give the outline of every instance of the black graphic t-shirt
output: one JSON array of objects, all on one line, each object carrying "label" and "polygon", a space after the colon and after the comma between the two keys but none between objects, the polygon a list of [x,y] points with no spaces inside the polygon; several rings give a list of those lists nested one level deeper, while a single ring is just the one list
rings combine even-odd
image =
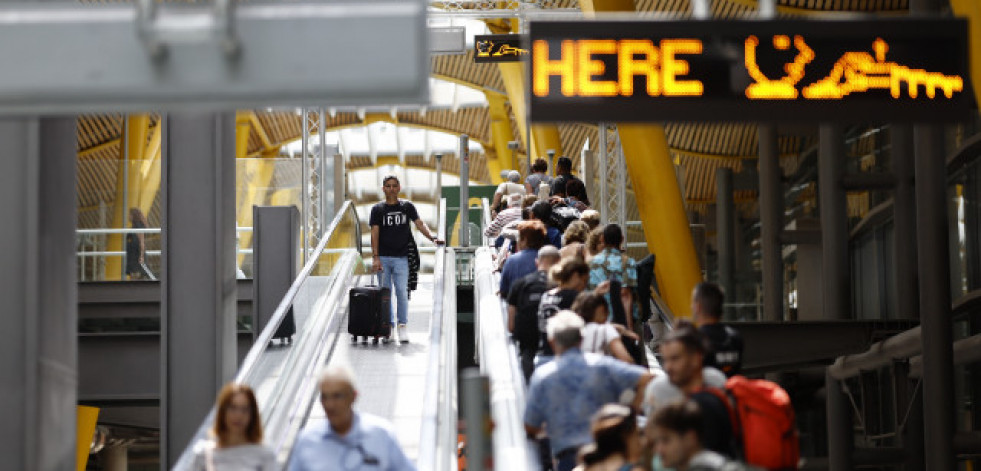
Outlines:
[{"label": "black graphic t-shirt", "polygon": [[378,247],[380,256],[401,257],[408,257],[409,243],[411,236],[410,222],[413,222],[419,218],[417,211],[413,204],[407,201],[399,200],[397,204],[389,205],[384,202],[378,203],[372,207],[369,220],[369,226],[379,226],[379,234]]}]

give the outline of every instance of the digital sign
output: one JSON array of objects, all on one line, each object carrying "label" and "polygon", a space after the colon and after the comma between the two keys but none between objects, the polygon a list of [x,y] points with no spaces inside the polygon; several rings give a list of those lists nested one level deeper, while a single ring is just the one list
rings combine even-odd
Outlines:
[{"label": "digital sign", "polygon": [[820,122],[897,121],[915,122],[960,120],[968,117],[974,101],[968,78],[967,22],[959,19],[902,19],[879,20],[679,21],[534,21],[529,28],[530,119],[537,122],[576,121],[775,121]]},{"label": "digital sign", "polygon": [[529,56],[529,51],[522,44],[522,36],[515,34],[502,34],[498,35],[479,35],[475,36],[474,47],[474,63],[520,62],[524,56]]}]

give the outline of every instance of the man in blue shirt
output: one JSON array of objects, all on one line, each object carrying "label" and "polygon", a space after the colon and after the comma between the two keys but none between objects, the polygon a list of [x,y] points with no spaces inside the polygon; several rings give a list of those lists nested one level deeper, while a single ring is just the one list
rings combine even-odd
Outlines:
[{"label": "man in blue shirt", "polygon": [[543,224],[539,221],[523,221],[517,225],[518,235],[518,252],[508,257],[502,269],[499,289],[499,295],[503,298],[507,299],[512,283],[525,276],[536,271],[536,260],[538,251],[545,243],[546,230]]},{"label": "man in blue shirt", "polygon": [[308,424],[296,442],[288,471],[380,470],[395,471],[416,471],[415,465],[408,460],[397,441],[391,424],[382,418],[354,411],[352,406],[357,396],[353,375],[348,368],[341,366],[330,366],[321,373],[319,382],[320,400],[327,417],[327,421],[318,421]]},{"label": "man in blue shirt", "polygon": [[652,379],[652,375],[644,368],[628,364],[607,356],[591,354],[584,354],[581,350],[583,319],[572,311],[561,311],[547,321],[547,338],[557,356],[555,361],[539,366],[532,375],[528,390],[524,421],[526,430],[533,438],[547,428],[557,471],[568,471],[575,468],[578,448],[591,442],[590,418],[603,404],[619,402],[622,393],[628,390],[634,390],[634,408],[639,405],[648,382]]}]

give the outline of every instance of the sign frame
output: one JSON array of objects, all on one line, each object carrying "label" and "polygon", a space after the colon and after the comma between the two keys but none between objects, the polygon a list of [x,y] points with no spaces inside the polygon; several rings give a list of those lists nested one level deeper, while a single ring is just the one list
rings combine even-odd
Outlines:
[{"label": "sign frame", "polygon": [[[527,69],[529,120],[536,123],[574,121],[604,122],[714,121],[797,122],[938,122],[963,120],[969,117],[974,102],[968,66],[967,21],[959,18],[890,18],[851,20],[723,20],[681,21],[603,19],[580,21],[534,21],[529,24],[526,46],[532,50]],[[873,42],[878,36],[899,44],[914,52],[923,38],[950,48],[945,64],[951,69],[936,72],[959,75],[964,85],[950,99],[924,99],[924,88],[920,87],[920,99],[885,100],[877,95],[852,95],[840,100],[824,99],[751,99],[736,94],[744,91],[733,85],[745,75],[746,85],[753,81],[746,70],[742,39],[755,34],[763,43],[778,35],[818,39],[823,43],[868,41],[864,52],[873,53]],[[567,97],[556,91],[557,77],[551,77],[548,97],[537,96],[535,92],[535,40],[549,40],[549,59],[558,60],[555,46],[560,41],[646,39],[654,40],[697,38],[705,44],[706,64],[715,56],[715,67],[730,67],[728,95],[709,95],[710,85],[705,85],[705,96],[637,97],[609,96],[583,96]],[[699,80],[704,77],[680,75],[679,80]],[[605,67],[602,78],[611,79],[610,67]],[[939,89],[936,96],[945,97]],[[710,92],[718,93],[718,86]]]}]

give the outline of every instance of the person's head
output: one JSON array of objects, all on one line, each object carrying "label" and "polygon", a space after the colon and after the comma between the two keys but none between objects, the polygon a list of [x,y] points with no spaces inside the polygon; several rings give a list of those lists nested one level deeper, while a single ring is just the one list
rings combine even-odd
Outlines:
[{"label": "person's head", "polygon": [[536,266],[538,270],[547,272],[553,266],[560,261],[561,258],[559,250],[555,247],[551,245],[544,245],[538,251],[536,259]]},{"label": "person's head", "polygon": [[558,158],[556,165],[556,173],[561,175],[562,174],[570,174],[572,169],[572,162],[570,158],[564,156]]},{"label": "person's head", "polygon": [[596,227],[588,234],[586,242],[586,251],[592,256],[598,254],[603,248],[603,227]]},{"label": "person's head", "polygon": [[563,245],[567,245],[573,243],[585,243],[588,235],[589,229],[587,224],[579,220],[575,220],[568,225],[563,235]]},{"label": "person's head", "polygon": [[692,296],[691,307],[694,320],[699,325],[717,323],[721,319],[724,299],[724,294],[721,288],[717,284],[709,282],[702,282],[695,286],[692,292]]},{"label": "person's head", "polygon": [[594,442],[586,446],[580,451],[582,462],[588,466],[596,464],[612,456],[620,455],[628,462],[634,462],[639,452],[639,433],[636,416],[631,408],[624,405],[611,403],[601,407],[591,419],[591,431]]},{"label": "person's head", "polygon": [[545,244],[547,232],[544,225],[541,221],[533,220],[519,222],[517,226],[519,248],[526,249],[538,250]]},{"label": "person's head", "polygon": [[597,294],[591,291],[585,291],[577,295],[577,296],[571,307],[571,309],[581,316],[585,323],[605,323],[609,316],[608,306],[603,295]]},{"label": "person's head", "polygon": [[615,224],[607,224],[603,229],[602,235],[603,237],[603,244],[605,248],[611,248],[620,249],[623,242],[623,233],[619,225]]},{"label": "person's head", "polygon": [[533,194],[523,195],[521,206],[522,209],[529,208],[536,203],[538,199],[537,195]]},{"label": "person's head", "polygon": [[388,174],[382,178],[382,189],[387,201],[392,201],[396,200],[401,189],[399,178],[393,174]]},{"label": "person's head", "polygon": [[702,449],[701,439],[702,421],[702,414],[696,402],[689,400],[685,400],[665,405],[658,409],[651,420],[648,428],[649,438],[653,445],[655,453],[660,457],[662,465],[667,468],[678,469],[686,468],[691,458]]},{"label": "person's head", "polygon": [[584,261],[577,257],[568,257],[552,267],[549,271],[549,277],[563,289],[572,289],[582,291],[586,287],[589,277],[590,268]]},{"label": "person's head", "polygon": [[545,159],[541,158],[537,158],[532,165],[532,172],[537,173],[545,173],[548,169],[548,163]]},{"label": "person's head", "polygon": [[696,386],[701,378],[705,348],[704,340],[701,334],[690,322],[679,322],[677,326],[672,330],[660,344],[660,352],[662,357],[661,364],[671,383],[686,393],[691,387]]},{"label": "person's head", "polygon": [[515,170],[512,170],[508,172],[507,177],[508,182],[515,183],[520,183],[521,179],[521,173]]},{"label": "person's head", "polygon": [[536,201],[531,207],[532,214],[533,218],[543,222],[543,223],[548,224],[552,221],[552,207],[550,203],[546,201]]},{"label": "person's head", "polygon": [[576,348],[580,346],[582,339],[582,329],[584,325],[583,319],[573,312],[568,310],[562,310],[557,313],[548,319],[546,325],[546,332],[547,338],[556,353],[560,355],[565,351],[571,348]]},{"label": "person's head", "polygon": [[248,385],[237,383],[229,383],[224,386],[219,393],[216,403],[216,413],[215,422],[212,429],[212,433],[217,440],[219,446],[225,446],[232,436],[240,436],[250,443],[261,443],[263,436],[263,431],[257,403],[253,390]]},{"label": "person's head", "polygon": [[331,365],[323,369],[318,378],[318,384],[321,405],[332,428],[342,434],[346,433],[352,423],[354,411],[353,404],[358,396],[353,373],[348,366],[340,365]]},{"label": "person's head", "polygon": [[148,225],[146,218],[143,212],[139,208],[135,207],[131,207],[129,211],[129,217],[130,221],[138,221],[144,225],[144,226]]},{"label": "person's head", "polygon": [[567,181],[565,190],[566,196],[573,198],[583,203],[588,206],[590,203],[587,196],[584,182],[578,179]]},{"label": "person's head", "polygon": [[596,210],[592,209],[588,209],[581,212],[580,220],[584,222],[588,225],[590,230],[592,230],[598,227],[600,223],[600,213]]}]

